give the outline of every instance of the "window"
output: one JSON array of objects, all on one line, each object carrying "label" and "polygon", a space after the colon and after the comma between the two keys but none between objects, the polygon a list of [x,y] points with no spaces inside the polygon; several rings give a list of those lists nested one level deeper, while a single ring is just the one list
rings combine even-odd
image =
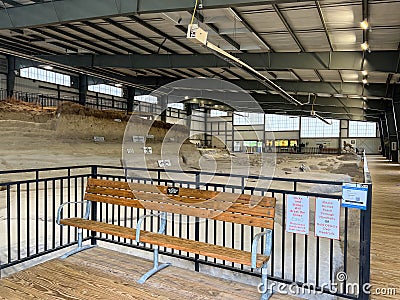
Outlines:
[{"label": "window", "polygon": [[182,110],[184,109],[184,103],[180,103],[178,102],[176,103],[172,103],[168,104],[168,107],[177,109]]},{"label": "window", "polygon": [[91,91],[104,94],[120,97],[124,96],[123,95],[123,93],[122,88],[117,87],[115,86],[104,84],[99,84],[95,85],[90,85],[88,86],[88,90]]},{"label": "window", "polygon": [[24,78],[27,78],[41,81],[51,83],[57,84],[70,87],[71,85],[71,77],[68,75],[66,75],[43,69],[34,67],[27,67],[29,68],[24,68],[20,69],[20,76]]},{"label": "window", "polygon": [[265,115],[261,113],[252,113],[242,112],[238,112],[234,114],[233,123],[233,125],[253,125],[264,124],[264,117]]},{"label": "window", "polygon": [[299,117],[295,116],[280,115],[274,114],[267,114],[266,117],[266,131],[294,131],[299,130]]},{"label": "window", "polygon": [[212,109],[210,111],[210,117],[223,117],[228,116],[228,113],[225,111],[223,111]]},{"label": "window", "polygon": [[157,97],[150,95],[138,95],[140,96],[135,96],[134,99],[138,101],[149,103],[156,104],[158,103]]},{"label": "window", "polygon": [[331,125],[327,124],[324,122],[316,118],[302,117],[301,122],[301,126],[300,133],[301,137],[307,138],[324,137],[339,137],[340,133],[340,121],[332,119],[332,120],[327,119],[328,122],[331,122]]},{"label": "window", "polygon": [[374,122],[351,121],[349,121],[349,122],[349,137],[376,137],[376,123]]}]

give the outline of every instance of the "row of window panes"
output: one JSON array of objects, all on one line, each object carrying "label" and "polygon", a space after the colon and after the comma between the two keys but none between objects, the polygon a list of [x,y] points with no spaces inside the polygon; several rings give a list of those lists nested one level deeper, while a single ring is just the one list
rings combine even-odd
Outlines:
[{"label": "row of window panes", "polygon": [[106,84],[99,84],[95,85],[90,85],[88,86],[88,90],[91,91],[104,94],[120,97],[124,96],[123,95],[123,91],[122,88]]},{"label": "row of window panes", "polygon": [[349,122],[349,137],[376,137],[377,135],[376,123],[374,122],[351,121],[350,121]]},{"label": "row of window panes", "polygon": [[224,117],[228,116],[228,113],[225,111],[218,110],[212,109],[210,111],[210,117]]},{"label": "row of window panes", "polygon": [[264,118],[265,114],[259,113],[238,112],[237,112],[235,112],[233,119],[233,125],[255,125],[264,124]]},{"label": "row of window panes", "polygon": [[68,75],[66,75],[43,69],[34,67],[27,67],[29,68],[24,68],[20,69],[20,76],[26,78],[37,80],[50,83],[57,84],[70,87],[71,85],[71,77]]},{"label": "row of window panes", "polygon": [[300,136],[304,138],[325,137],[340,137],[340,121],[333,119],[328,119],[326,120],[332,124],[328,124],[316,118],[302,117],[301,121]]},{"label": "row of window panes", "polygon": [[299,130],[300,122],[300,118],[296,116],[279,115],[275,114],[266,114],[266,122],[265,127],[266,131],[294,131]]}]

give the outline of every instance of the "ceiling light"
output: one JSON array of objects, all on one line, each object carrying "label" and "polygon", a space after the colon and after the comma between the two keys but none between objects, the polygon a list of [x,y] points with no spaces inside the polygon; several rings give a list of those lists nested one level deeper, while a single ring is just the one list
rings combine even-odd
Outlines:
[{"label": "ceiling light", "polygon": [[361,44],[361,46],[362,50],[367,51],[365,50],[369,50],[369,45],[367,41],[365,41],[365,42]]},{"label": "ceiling light", "polygon": [[367,84],[368,82],[368,81],[365,77],[362,81],[363,84]]},{"label": "ceiling light", "polygon": [[117,83],[116,85],[115,83],[115,87],[119,87],[119,88],[123,86],[121,83]]},{"label": "ceiling light", "polygon": [[363,76],[367,76],[368,75],[368,71],[364,70],[361,72]]},{"label": "ceiling light", "polygon": [[361,23],[360,21],[360,27],[365,30],[367,30],[369,28],[369,24],[366,18],[365,21],[364,19]]}]

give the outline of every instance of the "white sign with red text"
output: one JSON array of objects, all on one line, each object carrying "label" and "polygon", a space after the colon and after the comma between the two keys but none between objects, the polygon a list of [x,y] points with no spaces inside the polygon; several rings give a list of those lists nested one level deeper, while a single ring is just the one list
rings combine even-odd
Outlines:
[{"label": "white sign with red text", "polygon": [[288,232],[300,234],[309,234],[309,197],[305,196],[293,195],[288,195],[287,200],[287,208],[286,231]]},{"label": "white sign with red text", "polygon": [[317,197],[315,204],[315,236],[339,240],[340,238],[340,233],[339,229],[340,221],[340,201],[336,199],[322,198]]}]

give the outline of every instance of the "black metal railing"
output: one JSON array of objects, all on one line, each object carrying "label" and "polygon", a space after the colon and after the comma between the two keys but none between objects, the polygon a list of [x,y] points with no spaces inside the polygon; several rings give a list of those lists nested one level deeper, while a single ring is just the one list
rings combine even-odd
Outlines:
[{"label": "black metal railing", "polygon": [[282,153],[289,153],[310,154],[337,154],[341,153],[339,148],[322,148],[322,149],[318,147],[302,147],[301,149],[298,147],[272,147],[268,148],[267,146],[266,150],[267,152]]},{"label": "black metal railing", "polygon": [[[83,196],[87,178],[93,177],[123,181],[130,181],[164,185],[171,184],[179,186],[229,192],[271,196],[277,199],[276,215],[273,242],[273,253],[270,260],[269,269],[270,278],[274,281],[301,286],[307,285],[314,290],[322,290],[326,293],[353,299],[367,299],[363,292],[348,291],[343,283],[335,290],[327,288],[326,283],[338,283],[335,276],[342,271],[348,275],[347,282],[355,283],[361,286],[369,281],[369,253],[372,189],[371,184],[368,196],[369,209],[365,211],[346,208],[341,208],[340,233],[340,241],[314,237],[312,225],[309,235],[292,234],[285,231],[286,219],[286,199],[289,194],[309,196],[312,210],[315,197],[341,200],[341,182],[283,178],[274,178],[193,171],[185,172],[172,170],[131,168],[125,170],[119,167],[101,166],[81,166],[62,168],[50,168],[35,170],[0,171],[0,226],[5,235],[0,244],[1,269],[6,274],[13,271],[12,267],[16,265],[75,244],[77,237],[76,230],[72,228],[55,226],[55,215],[58,205],[70,201],[80,201]],[[172,214],[167,225],[167,234],[188,238],[249,251],[251,239],[260,229],[249,226]],[[148,212],[137,209],[102,203],[93,205],[91,218],[119,225],[133,227],[139,216]],[[192,263],[194,269],[198,271],[200,266],[210,266],[255,276],[261,276],[257,271],[243,265],[205,257],[161,247],[160,252],[165,255],[183,259]],[[136,248],[141,250],[152,251],[152,245],[138,245],[130,240],[108,235],[85,231],[84,236],[85,240],[93,244],[104,243]],[[64,216],[82,216],[84,210],[79,206],[68,208]],[[144,230],[155,230],[158,221],[149,219],[144,222]]]}]

